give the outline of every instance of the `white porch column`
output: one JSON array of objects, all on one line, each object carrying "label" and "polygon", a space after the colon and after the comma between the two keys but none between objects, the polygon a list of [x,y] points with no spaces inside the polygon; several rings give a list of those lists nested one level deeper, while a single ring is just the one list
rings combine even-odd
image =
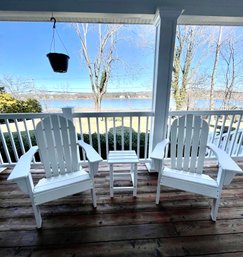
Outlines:
[{"label": "white porch column", "polygon": [[[170,98],[171,82],[173,62],[175,39],[176,35],[176,31],[177,19],[182,12],[182,10],[169,9],[159,8],[157,14],[155,21],[156,31],[156,42],[154,70],[153,100],[153,109],[155,113],[154,121],[152,129],[152,144],[150,144],[150,151],[154,148],[156,144],[165,138],[169,107]],[[151,170],[157,169],[152,165]]]}]

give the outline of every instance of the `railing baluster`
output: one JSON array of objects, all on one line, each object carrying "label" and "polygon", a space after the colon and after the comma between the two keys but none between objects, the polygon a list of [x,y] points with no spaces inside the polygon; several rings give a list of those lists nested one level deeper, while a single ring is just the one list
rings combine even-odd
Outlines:
[{"label": "railing baluster", "polygon": [[23,155],[26,151],[25,150],[23,141],[21,133],[19,127],[17,120],[18,119],[14,119],[14,121],[18,137],[19,138],[20,146],[22,153]]},{"label": "railing baluster", "polygon": [[90,121],[90,117],[87,117],[88,126],[89,140],[90,142],[89,143],[92,147],[93,145],[92,137],[91,128]]},{"label": "railing baluster", "polygon": [[148,155],[147,151],[148,153],[147,149],[148,151],[148,131],[149,117],[147,116],[144,118],[146,119],[146,123],[144,124],[146,124],[145,131],[145,137],[144,152],[144,159],[147,160]]},{"label": "railing baluster", "polygon": [[213,134],[211,142],[214,143],[215,138],[218,124],[219,116],[217,115],[213,130]]},{"label": "railing baluster", "polygon": [[80,132],[80,136],[81,140],[84,140],[83,131],[82,122],[82,118],[79,118],[79,124]]},{"label": "railing baluster", "polygon": [[23,120],[24,124],[25,130],[26,133],[29,146],[30,147],[32,147],[31,137],[30,134],[26,121],[26,119]]},{"label": "railing baluster", "polygon": [[33,118],[31,119],[33,128],[35,131],[36,126],[35,125],[35,119]]},{"label": "railing baluster", "polygon": [[241,132],[241,134],[239,142],[237,149],[236,156],[239,156],[240,151],[242,150],[243,138],[243,132]]},{"label": "railing baluster", "polygon": [[101,156],[101,149],[100,136],[99,121],[98,119],[100,118],[96,117],[96,122],[97,132],[97,136],[98,148],[98,152]]},{"label": "railing baluster", "polygon": [[236,154],[236,150],[235,153],[233,153],[234,145],[235,147],[235,142],[238,142],[235,140],[239,138],[239,134],[238,133],[241,122],[242,117],[242,113],[239,117],[239,119],[237,123],[236,130],[235,129],[234,134],[232,142],[230,149],[229,155],[230,153],[230,155],[234,154],[232,155]]},{"label": "railing baluster", "polygon": [[[214,124],[213,132],[211,137],[210,142],[214,144],[214,143],[216,136],[217,127],[218,125],[219,115],[217,115],[216,118],[216,120]],[[211,150],[209,153],[209,157],[211,157],[213,154]],[[210,127],[210,122],[209,124],[209,129]],[[211,123],[211,118],[210,121]],[[210,136],[210,131],[209,134]]]},{"label": "railing baluster", "polygon": [[[3,158],[2,157],[2,153],[0,151],[0,165],[4,164]],[[1,135],[0,137],[1,139]]]},{"label": "railing baluster", "polygon": [[132,116],[130,116],[130,121],[129,136],[129,150],[132,150],[132,133],[133,135],[132,131],[133,133],[132,126]]},{"label": "railing baluster", "polygon": [[122,141],[121,144],[122,142],[122,150],[124,150],[124,118],[122,115],[122,119],[121,130],[121,135],[122,139],[121,137]]},{"label": "railing baluster", "polygon": [[[32,143],[31,136],[30,135],[29,128],[28,128],[26,119],[23,119],[24,127],[25,127],[25,131],[27,136],[27,140],[30,148],[33,146]],[[33,158],[33,162],[36,163],[36,160],[34,155]]]},{"label": "railing baluster", "polygon": [[115,117],[113,117],[113,133],[114,143],[113,141],[114,145],[114,149],[116,152],[117,147],[116,140],[116,124]]},{"label": "railing baluster", "polygon": [[[78,118],[79,127],[80,139],[83,140],[84,140],[83,132],[82,123],[82,118],[80,118],[82,117]],[[85,152],[83,148],[81,148],[82,150],[81,149],[82,153],[82,158],[85,162],[86,161],[86,157]],[[80,147],[79,150],[80,152]]]},{"label": "railing baluster", "polygon": [[106,144],[106,159],[108,157],[109,149],[109,143],[108,132],[107,117],[105,117],[105,136],[106,140],[105,138]]},{"label": "railing baluster", "polygon": [[208,117],[208,121],[207,121],[210,128],[211,118],[212,117],[209,113]]},{"label": "railing baluster", "polygon": [[9,120],[7,119],[5,119],[6,124],[8,132],[10,139],[10,140],[12,147],[14,155],[16,159],[17,162],[19,160],[19,156],[18,155],[16,146],[14,140],[10,127]]},{"label": "railing baluster", "polygon": [[230,138],[231,132],[232,127],[234,119],[235,119],[235,115],[234,114],[231,118],[230,122],[226,136],[226,140],[224,148],[224,149],[227,153],[230,151],[227,151],[228,143]]},{"label": "railing baluster", "polygon": [[[226,119],[227,115],[223,115],[223,120],[221,126],[219,137],[218,147],[220,147],[220,144],[222,140],[225,126]],[[222,144],[224,143],[223,141]]]},{"label": "railing baluster", "polygon": [[9,149],[8,149],[6,141],[3,133],[1,129],[0,129],[1,143],[2,141],[3,149],[9,164],[12,164],[12,161],[10,156]]},{"label": "railing baluster", "polygon": [[137,156],[140,157],[140,115],[138,118],[138,126],[137,141]]},{"label": "railing baluster", "polygon": [[[169,138],[171,128],[172,122],[172,118],[173,117],[169,116],[167,125],[166,138]],[[163,156],[167,158],[169,153],[169,149],[168,144],[165,149],[165,156]]]}]

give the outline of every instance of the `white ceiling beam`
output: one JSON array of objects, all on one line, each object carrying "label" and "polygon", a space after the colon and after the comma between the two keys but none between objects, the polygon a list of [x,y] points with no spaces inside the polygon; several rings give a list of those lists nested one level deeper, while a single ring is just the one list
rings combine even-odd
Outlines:
[{"label": "white ceiling beam", "polygon": [[243,26],[243,17],[235,17],[217,16],[201,16],[185,15],[181,15],[178,19],[178,24],[183,25],[214,25],[233,26]]},{"label": "white ceiling beam", "polygon": [[48,21],[52,11],[59,21],[73,22],[114,23],[149,24],[153,23],[155,13],[158,8],[163,9],[174,8],[183,9],[184,13],[178,18],[178,24],[225,25],[243,25],[243,0],[155,0],[123,0],[121,1],[113,0],[31,0],[0,0],[0,20],[31,21]]},{"label": "white ceiling beam", "polygon": [[153,19],[155,14],[129,14],[119,13],[115,14],[109,13],[92,13],[70,12],[36,12],[30,11],[32,12],[20,11],[16,12],[10,11],[0,11],[0,20],[5,21],[50,21],[52,15],[60,22],[72,22],[95,23],[120,23],[143,24],[152,24]]},{"label": "white ceiling beam", "polygon": [[[0,21],[39,21],[46,22],[50,21],[52,15],[56,18],[58,22],[66,22],[101,23],[112,23],[139,24],[153,24],[154,22],[155,14],[138,14],[110,13],[92,13],[70,12],[50,12],[16,11],[0,11]],[[181,25],[228,25],[233,26],[237,25],[239,26],[243,26],[243,17],[237,17],[215,16],[204,16],[186,15],[182,14],[178,19],[178,24]]]}]

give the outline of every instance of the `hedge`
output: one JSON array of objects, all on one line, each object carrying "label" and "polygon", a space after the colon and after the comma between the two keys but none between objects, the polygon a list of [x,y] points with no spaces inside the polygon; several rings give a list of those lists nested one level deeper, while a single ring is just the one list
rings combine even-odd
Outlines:
[{"label": "hedge", "polygon": [[[10,138],[9,133],[3,133],[10,156],[12,162],[17,162],[14,152],[12,144]],[[103,159],[107,159],[106,152],[106,133],[100,135],[101,154]],[[122,129],[118,127],[116,129],[116,150],[122,150]],[[23,153],[22,152],[19,136],[17,132],[13,132],[12,134],[15,144],[18,156],[20,157]],[[124,128],[124,150],[129,150],[130,132],[129,128]],[[145,133],[140,133],[140,158],[144,158],[145,147]],[[132,150],[135,150],[137,153],[138,136],[137,132],[132,129]],[[109,150],[114,150],[114,142],[113,129],[108,131],[108,142]],[[21,132],[21,135],[25,151],[27,151],[30,147],[28,139],[26,132]],[[98,152],[98,134],[93,132],[92,137],[92,144],[95,150]],[[0,153],[4,162],[8,162],[8,160],[4,150],[2,140],[0,142]],[[33,131],[29,131],[29,133],[32,145],[36,145],[36,139]],[[83,138],[86,143],[90,143],[89,134],[83,134]],[[40,161],[38,153],[36,154],[36,161]],[[82,154],[80,154],[81,161],[83,157]],[[79,140],[80,139],[80,135],[78,135]],[[149,134],[148,137],[149,140]]]}]

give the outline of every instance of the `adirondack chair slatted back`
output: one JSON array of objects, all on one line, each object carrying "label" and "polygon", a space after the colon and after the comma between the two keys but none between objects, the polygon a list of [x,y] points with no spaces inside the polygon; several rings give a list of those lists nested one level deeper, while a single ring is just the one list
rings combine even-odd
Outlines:
[{"label": "adirondack chair slatted back", "polygon": [[204,160],[206,151],[206,147],[208,135],[208,124],[198,116],[187,115],[177,119],[172,123],[170,135],[171,145],[170,153],[171,155],[171,167],[174,169],[183,170],[202,174]]},{"label": "adirondack chair slatted back", "polygon": [[51,115],[39,122],[36,128],[36,134],[37,144],[39,148],[40,156],[46,172],[46,177],[56,176],[60,174],[64,174],[69,172],[73,172],[78,170],[78,158],[77,151],[76,134],[74,126],[72,121],[58,115]]}]

